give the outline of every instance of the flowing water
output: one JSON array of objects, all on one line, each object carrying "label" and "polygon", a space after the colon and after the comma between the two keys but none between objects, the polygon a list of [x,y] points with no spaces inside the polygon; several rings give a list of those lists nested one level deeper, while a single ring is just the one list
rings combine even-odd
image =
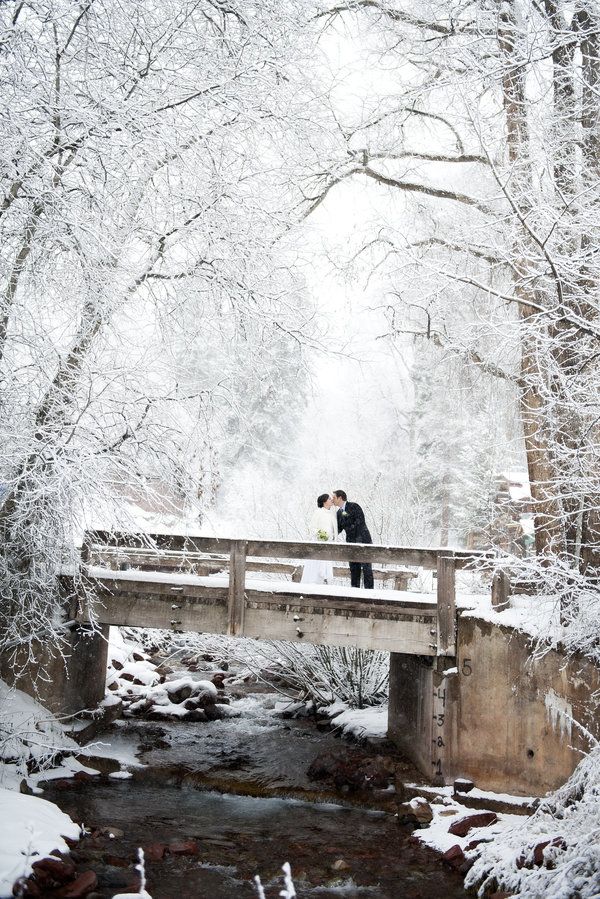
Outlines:
[{"label": "flowing water", "polygon": [[[231,709],[241,717],[206,723],[144,724],[124,721],[116,730],[115,748],[132,739],[146,748],[139,755],[144,767],[134,768],[131,780],[117,780],[104,776],[84,782],[48,782],[43,795],[93,830],[76,854],[81,868],[94,868],[99,879],[96,897],[110,897],[132,885],[133,864],[138,846],[147,852],[148,889],[154,899],[214,899],[257,896],[252,877],[259,873],[268,898],[278,896],[282,887],[281,864],[290,862],[298,897],[368,896],[378,899],[419,899],[435,895],[444,899],[465,896],[461,876],[443,867],[437,856],[411,839],[411,832],[397,823],[391,789],[370,791],[368,798],[344,785],[315,781],[306,774],[315,757],[341,752],[350,768],[364,763],[365,751],[316,728],[314,721],[283,720],[274,713],[275,696],[257,694],[233,701]],[[161,859],[164,846],[171,847]]]}]

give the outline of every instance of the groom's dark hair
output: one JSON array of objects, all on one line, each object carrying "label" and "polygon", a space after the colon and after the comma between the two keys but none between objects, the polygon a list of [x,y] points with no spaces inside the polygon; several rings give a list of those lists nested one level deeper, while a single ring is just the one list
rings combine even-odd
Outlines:
[{"label": "groom's dark hair", "polygon": [[317,504],[319,508],[322,508],[329,497],[329,493],[324,493],[317,498]]},{"label": "groom's dark hair", "polygon": [[334,493],[337,497],[341,498],[343,502],[347,502],[347,496],[344,490],[335,490]]}]

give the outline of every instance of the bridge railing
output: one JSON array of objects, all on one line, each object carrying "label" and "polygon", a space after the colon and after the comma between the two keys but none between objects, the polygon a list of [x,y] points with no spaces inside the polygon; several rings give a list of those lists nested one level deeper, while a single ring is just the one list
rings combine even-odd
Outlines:
[{"label": "bridge railing", "polygon": [[[156,553],[157,561],[163,551],[180,554],[183,560],[187,556],[200,554],[227,558],[229,571],[228,604],[228,631],[231,635],[242,634],[245,607],[246,573],[249,557],[264,559],[319,559],[337,562],[366,562],[390,565],[406,565],[435,571],[437,575],[437,654],[442,655],[454,655],[456,639],[456,570],[472,568],[492,561],[495,556],[491,553],[441,548],[426,548],[340,543],[276,540],[263,540],[164,534],[137,534],[129,532],[96,530],[86,532],[82,547],[82,562],[89,565],[99,548],[112,548],[131,555],[140,550]],[[364,601],[366,605],[370,602],[370,591],[364,591]]]}]

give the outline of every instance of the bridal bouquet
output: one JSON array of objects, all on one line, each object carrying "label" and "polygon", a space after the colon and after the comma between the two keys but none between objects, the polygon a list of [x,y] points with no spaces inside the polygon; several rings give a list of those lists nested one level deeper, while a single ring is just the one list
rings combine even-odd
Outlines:
[{"label": "bridal bouquet", "polygon": [[329,535],[327,531],[321,529],[317,531],[317,536],[319,540],[324,541],[328,541],[329,537]]}]

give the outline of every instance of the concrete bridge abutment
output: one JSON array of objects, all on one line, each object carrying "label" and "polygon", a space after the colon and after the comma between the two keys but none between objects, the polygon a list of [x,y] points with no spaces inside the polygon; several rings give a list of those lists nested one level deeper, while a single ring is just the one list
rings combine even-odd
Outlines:
[{"label": "concrete bridge abutment", "polygon": [[457,657],[431,659],[392,653],[390,662],[389,736],[427,776],[439,785],[463,777],[473,781],[480,789],[524,795],[541,795],[563,784],[590,746],[584,728],[596,738],[600,737],[600,708],[591,698],[600,691],[600,670],[590,659],[553,650],[540,657],[534,656],[529,636],[516,630],[471,617],[459,616],[457,632]]},{"label": "concrete bridge abutment", "polygon": [[93,628],[79,625],[67,634],[60,646],[48,647],[41,643],[4,653],[0,658],[0,679],[30,695],[57,716],[69,716],[96,710],[105,694],[109,626],[99,625]]}]

